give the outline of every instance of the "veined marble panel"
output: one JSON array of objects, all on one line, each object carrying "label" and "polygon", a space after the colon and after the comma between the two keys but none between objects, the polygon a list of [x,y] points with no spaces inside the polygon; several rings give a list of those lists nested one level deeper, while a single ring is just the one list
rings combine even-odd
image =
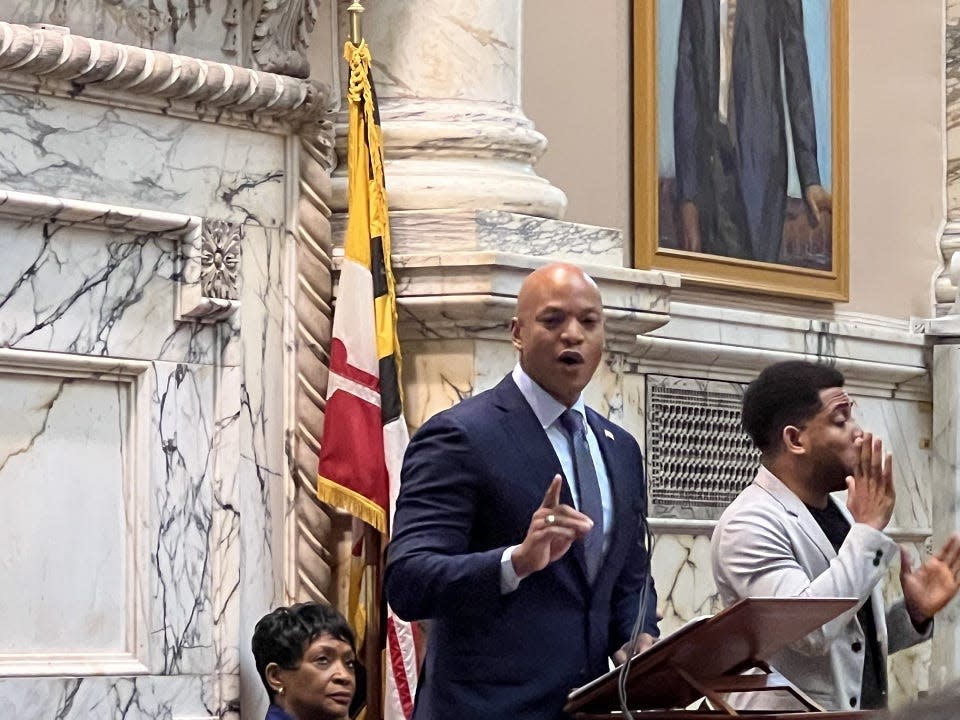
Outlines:
[{"label": "veined marble panel", "polygon": [[[929,690],[931,686],[929,674],[931,669],[930,663],[932,642],[925,642],[888,656],[889,703],[895,708],[917,697],[918,692]],[[885,602],[888,606],[902,598],[902,593],[899,575],[901,567],[899,562],[894,561],[889,568],[883,586]],[[931,555],[931,547],[929,542],[901,542],[900,544],[910,552],[915,567]]]},{"label": "veined marble panel", "polygon": [[211,673],[216,669],[213,634],[211,562],[219,548],[211,546],[213,485],[215,476],[214,434],[215,426],[214,384],[217,372],[213,366],[155,362],[151,376],[153,413],[148,445],[153,483],[150,533],[152,540],[150,599],[150,669],[165,674]]},{"label": "veined marble panel", "polygon": [[893,454],[894,464],[894,477],[897,493],[892,525],[899,530],[911,530],[929,533],[932,526],[931,508],[933,479],[932,474],[932,408],[928,403],[855,396],[855,418],[865,430],[872,432],[883,440],[885,451]]},{"label": "veined marble panel", "polygon": [[114,720],[119,717],[139,720],[218,720],[225,709],[214,703],[213,678],[192,676],[165,677],[149,676],[137,678],[86,678],[0,679],[0,717],[29,719],[52,718],[59,720]]},{"label": "veined marble panel", "polygon": [[692,535],[663,533],[655,535],[652,557],[652,569],[658,596],[658,610],[664,618],[659,622],[662,635],[669,634],[696,617],[714,614],[721,609],[720,599],[712,575],[710,556],[710,535]]},{"label": "veined marble panel", "polygon": [[0,94],[0,137],[5,151],[0,155],[0,176],[5,188],[128,206],[162,210],[240,222],[251,220],[266,226],[280,226],[284,220],[284,137],[64,99],[7,92]]},{"label": "veined marble panel", "polygon": [[181,241],[148,233],[49,225],[0,218],[0,251],[5,259],[0,268],[0,346],[91,355],[136,357],[196,363],[213,363],[216,350],[216,329],[195,323],[176,323],[174,317],[175,295],[178,291],[177,265]]},{"label": "veined marble panel", "polygon": [[285,563],[284,521],[292,511],[292,486],[285,454],[286,434],[290,427],[285,416],[284,397],[291,397],[293,359],[287,355],[293,352],[292,329],[284,326],[284,319],[292,318],[292,292],[295,285],[290,254],[295,252],[292,238],[272,228],[249,228],[240,268],[244,279],[240,297],[239,332],[233,350],[242,359],[238,374],[237,397],[229,401],[236,404],[239,447],[235,493],[241,517],[240,544],[243,561],[240,571],[239,629],[234,631],[241,640],[239,659],[243,717],[261,717],[266,711],[266,697],[248,649],[254,626],[261,616],[280,603],[291,600],[283,595]]},{"label": "veined marble panel", "polygon": [[[0,561],[4,581],[0,586],[0,639],[0,674],[91,674],[145,671],[146,629],[142,610],[146,576],[137,572],[146,565],[145,537],[147,474],[137,452],[151,410],[139,388],[147,379],[132,372],[117,375],[109,369],[109,361],[96,364],[64,360],[61,371],[30,370],[30,353],[6,352],[0,364],[0,394],[5,398],[0,413],[0,506],[8,510],[0,528],[0,545],[6,549]],[[43,591],[24,593],[30,586]]]}]

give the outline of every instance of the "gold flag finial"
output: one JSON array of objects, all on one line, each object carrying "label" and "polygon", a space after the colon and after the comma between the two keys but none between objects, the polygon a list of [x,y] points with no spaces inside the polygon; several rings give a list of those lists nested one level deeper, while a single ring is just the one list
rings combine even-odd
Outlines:
[{"label": "gold flag finial", "polygon": [[358,0],[354,0],[347,9],[350,14],[350,39],[354,46],[359,46],[362,40],[361,25],[360,17],[364,10],[362,3]]}]

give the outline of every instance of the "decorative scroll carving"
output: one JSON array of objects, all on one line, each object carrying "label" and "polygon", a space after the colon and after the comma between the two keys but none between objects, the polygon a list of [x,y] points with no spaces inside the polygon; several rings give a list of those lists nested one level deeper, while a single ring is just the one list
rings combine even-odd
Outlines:
[{"label": "decorative scroll carving", "polygon": [[[345,593],[341,593],[336,579],[338,566],[347,560],[349,545],[340,541],[349,529],[349,521],[316,499],[316,480],[320,439],[323,425],[332,323],[332,236],[330,222],[330,173],[335,160],[332,124],[318,123],[314,132],[301,134],[300,196],[298,209],[297,242],[296,345],[296,426],[290,449],[291,474],[295,484],[296,570],[291,592],[298,599],[312,599],[331,603],[345,610]],[[343,557],[338,556],[338,548],[347,554]]]},{"label": "decorative scroll carving", "polygon": [[264,0],[253,32],[252,47],[254,58],[262,70],[303,78],[308,77],[310,70],[306,54],[309,43],[309,36],[315,25],[317,17],[317,0]]},{"label": "decorative scroll carving", "polygon": [[238,284],[238,275],[243,234],[243,224],[218,220],[205,220],[203,225],[200,260],[200,283],[204,296],[228,300],[235,300],[239,299]]},{"label": "decorative scroll carving", "polygon": [[79,36],[51,29],[30,27],[0,22],[0,85],[70,97],[80,96],[89,100],[214,121],[253,126],[285,124],[295,129],[324,115],[327,90],[320,84],[287,76]]},{"label": "decorative scroll carving", "polygon": [[226,32],[223,44],[221,48],[226,54],[235,55],[238,49],[237,28],[240,23],[241,4],[241,0],[227,0],[222,22],[226,28]]}]

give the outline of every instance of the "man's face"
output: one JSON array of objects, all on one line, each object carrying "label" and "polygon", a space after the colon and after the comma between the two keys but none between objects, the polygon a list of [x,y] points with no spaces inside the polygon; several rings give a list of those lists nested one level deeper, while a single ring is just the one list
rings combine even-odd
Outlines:
[{"label": "man's face", "polygon": [[347,642],[335,638],[328,633],[324,633],[308,645],[300,665],[294,670],[280,670],[284,692],[282,696],[284,705],[298,718],[316,718],[320,720],[338,720],[347,718],[350,704],[356,688],[356,661],[353,650]]},{"label": "man's face", "polygon": [[824,485],[823,491],[832,492],[845,489],[845,478],[854,472],[859,456],[859,448],[855,441],[864,433],[852,416],[853,404],[843,388],[827,388],[819,392],[822,409],[804,425],[801,436],[814,470],[814,477]]},{"label": "man's face", "polygon": [[577,268],[562,263],[540,269],[528,277],[518,297],[517,315],[510,326],[514,346],[519,350],[521,367],[533,380],[557,400],[568,407],[573,404],[592,377],[600,361],[604,340],[603,310],[599,292],[594,283]]}]

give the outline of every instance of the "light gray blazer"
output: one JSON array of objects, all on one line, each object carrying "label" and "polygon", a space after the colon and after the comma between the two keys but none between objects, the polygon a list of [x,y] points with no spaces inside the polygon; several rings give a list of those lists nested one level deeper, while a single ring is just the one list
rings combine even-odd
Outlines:
[{"label": "light gray blazer", "polygon": [[[885,655],[929,638],[932,622],[924,635],[916,631],[901,600],[885,611],[881,582],[898,551],[896,543],[883,533],[864,524],[854,523],[843,503],[836,503],[851,523],[850,531],[838,554],[802,501],[762,465],[755,479],[723,512],[712,538],[712,570],[724,606],[746,597],[857,597],[861,603],[770,659],[770,664],[827,710],[859,709],[864,655],[864,633],[855,614],[866,600],[872,603],[879,643]],[[781,703],[769,693],[738,705],[786,710],[790,701]]]}]

